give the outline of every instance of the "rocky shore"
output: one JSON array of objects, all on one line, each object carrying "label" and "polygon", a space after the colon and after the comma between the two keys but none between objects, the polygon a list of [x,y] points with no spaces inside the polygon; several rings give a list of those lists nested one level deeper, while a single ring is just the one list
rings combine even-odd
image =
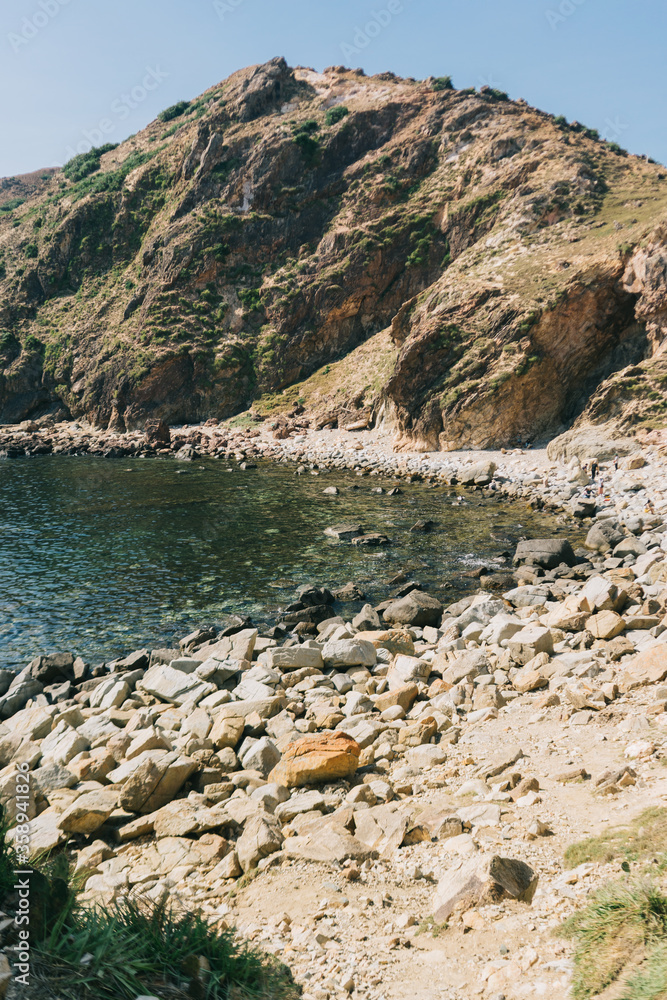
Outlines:
[{"label": "rocky shore", "polygon": [[[67,849],[82,880],[82,899],[92,904],[141,895],[202,911],[216,927],[231,926],[290,965],[307,998],[503,997],[567,997],[571,970],[570,947],[551,933],[620,863],[588,863],[567,871],[562,856],[567,845],[667,798],[667,504],[650,454],[632,457],[610,480],[615,493],[593,509],[584,548],[560,539],[533,539],[518,544],[512,580],[502,591],[483,589],[448,607],[407,580],[392,599],[351,616],[333,616],[333,597],[324,586],[301,588],[279,622],[261,631],[240,621],[221,632],[202,627],[171,649],[143,649],[94,670],[71,652],[38,657],[16,676],[5,670],[0,677],[0,799],[15,817],[17,777],[29,773],[30,851]],[[242,432],[222,443],[223,430],[198,428],[173,441],[181,459],[222,451],[250,467],[255,456],[290,458],[306,470],[350,461],[337,437],[277,442]],[[542,453],[500,456],[497,468],[476,472],[471,484],[531,495],[538,485],[525,464],[534,462],[543,487]],[[400,456],[405,475],[435,478],[474,469],[473,456]],[[582,504],[582,468],[575,462],[548,476],[561,505]],[[352,444],[360,471],[372,473],[389,458],[364,437]],[[331,526],[344,545],[359,537],[358,525]],[[4,926],[2,947],[11,947],[11,930]]]},{"label": "rocky shore", "polygon": [[[609,438],[602,433],[567,433],[546,446],[498,450],[416,453],[394,450],[394,430],[368,429],[366,419],[344,428],[313,428],[309,419],[296,414],[271,421],[249,416],[241,428],[231,421],[171,428],[160,421],[148,421],[144,431],[116,432],[77,422],[54,422],[52,418],[0,426],[0,459],[42,455],[86,455],[113,458],[173,457],[181,461],[213,459],[236,463],[241,470],[252,470],[257,459],[295,463],[299,473],[324,473],[347,468],[362,476],[379,475],[486,490],[493,494],[529,503],[535,509],[547,509],[584,519],[603,511],[643,513],[647,507],[660,511],[667,505],[667,439],[662,431],[644,435],[642,448],[636,440]],[[590,469],[594,459],[599,467],[595,480],[591,480]]]}]

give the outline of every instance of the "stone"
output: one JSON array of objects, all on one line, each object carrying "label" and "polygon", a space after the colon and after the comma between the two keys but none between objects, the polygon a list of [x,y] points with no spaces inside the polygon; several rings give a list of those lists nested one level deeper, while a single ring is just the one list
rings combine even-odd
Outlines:
[{"label": "stone", "polygon": [[625,601],[625,596],[612,581],[600,576],[595,576],[588,579],[586,583],[578,595],[578,600],[582,609],[591,613],[608,610],[615,611],[621,611]]},{"label": "stone", "polygon": [[164,664],[159,664],[149,669],[138,684],[137,688],[164,701],[180,705],[187,703],[195,704],[204,697],[216,691],[217,687],[213,684],[202,681],[195,673],[188,674]]},{"label": "stone", "polygon": [[294,646],[268,649],[265,654],[266,662],[269,667],[283,671],[288,671],[303,668],[314,668],[321,671],[324,665],[320,648],[302,645]]},{"label": "stone", "polygon": [[416,684],[410,682],[396,687],[392,690],[376,696],[374,700],[376,711],[383,712],[392,707],[399,706],[406,712],[410,710],[419,693],[419,689]]},{"label": "stone", "polygon": [[324,534],[340,541],[351,541],[355,538],[363,535],[364,531],[363,526],[356,524],[345,523],[328,527],[324,530]]},{"label": "stone", "polygon": [[126,700],[130,692],[128,684],[120,678],[111,677],[105,680],[92,691],[89,704],[91,708],[98,708],[104,710],[119,707]]},{"label": "stone", "polygon": [[548,686],[549,682],[548,678],[544,676],[537,670],[525,666],[518,671],[512,680],[512,684],[515,689],[521,693],[526,693],[540,689]]},{"label": "stone", "polygon": [[536,565],[548,570],[554,569],[562,563],[572,567],[575,563],[576,559],[570,543],[563,539],[533,539],[519,542],[515,553],[514,560],[515,565],[519,564]]},{"label": "stone", "polygon": [[628,690],[636,686],[661,683],[667,678],[667,643],[662,642],[645,650],[639,654],[629,663],[625,669],[622,681],[622,689]]},{"label": "stone", "polygon": [[29,676],[45,685],[61,682],[63,680],[74,680],[73,670],[74,656],[70,653],[58,653],[37,657],[28,666]]},{"label": "stone", "polygon": [[626,627],[626,622],[616,612],[609,610],[605,610],[593,615],[588,618],[586,625],[587,630],[597,639],[609,640],[614,638],[622,633]]},{"label": "stone", "polygon": [[595,521],[588,533],[584,544],[588,548],[603,553],[609,552],[616,545],[623,540],[623,533],[615,524],[608,520]]},{"label": "stone", "polygon": [[41,682],[29,677],[23,678],[19,675],[11,684],[6,694],[0,700],[0,719],[7,719],[12,717],[21,709],[25,706],[29,699],[33,698],[43,690],[43,685]]},{"label": "stone", "polygon": [[363,666],[370,667],[375,665],[377,658],[376,649],[372,642],[358,638],[353,639],[346,639],[332,640],[325,643],[321,654],[326,668],[340,668],[347,669],[354,666]]},{"label": "stone", "polygon": [[237,717],[223,717],[216,718],[210,731],[209,736],[216,750],[227,748],[234,749],[238,744],[242,736],[245,724],[245,719]]},{"label": "stone", "polygon": [[117,806],[118,792],[114,789],[101,789],[83,793],[62,813],[59,823],[60,828],[67,833],[90,835],[99,829],[106,821]]},{"label": "stone", "polygon": [[197,762],[193,759],[180,756],[177,752],[148,751],[144,757],[136,759],[137,763],[124,782],[119,795],[119,805],[130,812],[151,813],[165,805],[175,797],[185,782],[198,767]]},{"label": "stone", "polygon": [[623,559],[628,556],[637,557],[645,555],[647,551],[646,546],[638,539],[632,535],[625,538],[614,547],[613,552],[613,557]]},{"label": "stone", "polygon": [[510,899],[531,902],[539,879],[532,869],[522,861],[496,856],[476,857],[462,862],[447,871],[438,884],[433,903],[433,917],[438,924],[447,921],[454,911],[465,910],[488,903],[497,903]]},{"label": "stone", "polygon": [[330,824],[316,832],[286,838],[283,847],[283,852],[289,858],[302,859],[318,862],[341,863],[348,859],[363,862],[374,856],[374,851],[351,834],[342,826]]},{"label": "stone", "polygon": [[279,823],[270,816],[257,816],[248,820],[243,832],[236,845],[236,851],[239,863],[244,873],[256,867],[260,860],[279,850],[282,846],[284,839]]},{"label": "stone", "polygon": [[354,812],[355,837],[374,851],[382,858],[389,858],[400,848],[408,828],[408,816],[393,805],[381,805]]},{"label": "stone", "polygon": [[48,799],[50,792],[62,788],[72,788],[77,782],[77,776],[65,767],[57,763],[50,763],[33,771],[31,775],[31,780],[34,784],[36,789]]},{"label": "stone", "polygon": [[439,625],[444,606],[437,599],[419,590],[413,590],[406,596],[392,603],[384,610],[383,615],[384,620],[394,625],[433,626]]},{"label": "stone", "polygon": [[485,486],[491,483],[497,468],[496,463],[490,460],[485,460],[474,464],[470,467],[464,467],[459,469],[457,473],[457,479],[463,485],[471,486],[469,485]]},{"label": "stone", "polygon": [[507,749],[479,767],[477,773],[482,779],[486,780],[499,775],[510,767],[514,766],[524,755],[521,748],[516,746]]},{"label": "stone", "polygon": [[56,727],[43,741],[41,746],[42,754],[53,762],[63,765],[67,764],[80,753],[89,749],[90,745],[89,741],[75,729],[63,721],[59,723]]},{"label": "stone", "polygon": [[280,752],[273,742],[267,737],[263,737],[257,740],[241,758],[244,769],[249,770],[255,770],[266,777],[278,763],[281,758]]},{"label": "stone", "polygon": [[417,657],[400,654],[395,658],[387,677],[390,691],[396,691],[404,688],[408,685],[418,681],[426,680],[431,673],[432,667],[430,663]]},{"label": "stone", "polygon": [[305,737],[290,744],[286,748],[282,758],[269,774],[269,781],[278,783],[290,788],[348,777],[356,771],[362,747],[346,733],[336,731]]},{"label": "stone", "polygon": [[420,746],[414,747],[406,751],[406,757],[410,764],[415,767],[422,770],[427,770],[432,767],[445,763],[447,759],[447,753],[444,745],[435,745],[428,744]]},{"label": "stone", "polygon": [[370,604],[366,604],[357,615],[353,618],[352,623],[355,628],[362,632],[379,630],[381,627],[381,622],[378,614]]},{"label": "stone", "polygon": [[515,634],[507,643],[512,657],[518,664],[526,664],[536,655],[541,652],[547,652],[550,656],[553,652],[553,639],[550,629],[540,625],[531,624]]}]

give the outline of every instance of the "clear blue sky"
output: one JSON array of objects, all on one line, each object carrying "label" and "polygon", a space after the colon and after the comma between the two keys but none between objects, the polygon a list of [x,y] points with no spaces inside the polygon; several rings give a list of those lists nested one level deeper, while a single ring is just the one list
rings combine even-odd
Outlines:
[{"label": "clear blue sky", "polygon": [[548,111],[577,119],[631,150],[667,163],[666,107],[664,78],[667,7],[662,0],[363,0],[40,0],[8,0],[0,12],[0,177],[63,163],[102,119],[108,119],[107,141],[119,141],[151,121],[161,109],[183,98],[192,98],[239,68],[283,54],[290,64],[322,68],[335,64],[363,67],[368,74],[386,70],[417,78],[450,74],[458,88],[489,83]]}]

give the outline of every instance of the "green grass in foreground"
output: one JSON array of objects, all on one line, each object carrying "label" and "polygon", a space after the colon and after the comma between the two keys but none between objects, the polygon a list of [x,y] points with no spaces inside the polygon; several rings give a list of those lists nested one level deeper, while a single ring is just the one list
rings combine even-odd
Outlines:
[{"label": "green grass in foreground", "polygon": [[277,998],[297,995],[286,969],[269,961],[264,955],[237,942],[230,931],[216,932],[196,913],[177,915],[165,905],[145,905],[136,901],[126,901],[105,909],[79,909],[67,912],[57,921],[39,949],[48,971],[49,986],[64,1000],[82,1000],[89,997],[98,1000],[134,1000],[137,996],[156,992],[160,997],[165,986],[173,996],[183,995],[204,1000],[222,1000],[228,998]]},{"label": "green grass in foreground", "polygon": [[613,995],[615,1000],[667,1000],[667,896],[651,882],[638,880],[627,883],[613,882],[602,887],[583,911],[570,918],[561,930],[564,935],[575,939],[575,966],[572,990],[573,1000],[591,1000],[613,983],[618,983]]},{"label": "green grass in foreground", "polygon": [[[287,968],[271,957],[238,941],[232,931],[216,931],[198,912],[184,913],[146,899],[123,900],[104,908],[79,905],[65,852],[38,859],[32,867],[21,864],[22,870],[30,870],[31,926],[31,980],[25,1000],[133,1000],[140,995],[154,995],[164,1000],[294,1000],[300,995]],[[6,819],[0,808],[0,907],[10,914],[19,901],[14,895],[16,852],[6,839]]]}]

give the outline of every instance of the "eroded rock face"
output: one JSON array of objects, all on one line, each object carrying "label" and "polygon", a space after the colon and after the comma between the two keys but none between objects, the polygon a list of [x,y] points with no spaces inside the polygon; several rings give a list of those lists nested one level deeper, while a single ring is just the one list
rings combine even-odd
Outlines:
[{"label": "eroded rock face", "polygon": [[[103,155],[99,172],[72,183],[60,172],[9,180],[26,200],[20,212],[1,212],[0,228],[7,261],[0,282],[0,421],[14,422],[48,413],[62,419],[86,417],[98,426],[141,432],[147,445],[158,448],[169,444],[169,425],[233,415],[263,392],[273,393],[318,371],[317,401],[308,399],[313,426],[339,423],[353,431],[373,424],[379,414],[398,431],[397,447],[428,449],[504,444],[562,429],[581,413],[598,423],[612,417],[629,426],[648,417],[646,394],[662,384],[667,309],[666,242],[659,165],[625,157],[519,102],[500,100],[490,91],[471,94],[384,74],[360,82],[356,73],[335,66],[316,76],[279,58],[234,73],[178,119],[178,133],[164,137],[163,122],[153,122],[132,146],[129,141]],[[628,248],[619,256],[618,241],[590,225],[607,198],[642,196],[647,185],[657,192],[650,208],[625,221]],[[70,342],[55,341],[65,298]],[[325,109],[335,103],[348,112],[340,122],[327,121]],[[289,128],[276,128],[276,115],[289,108]],[[481,486],[494,474],[487,466],[472,480]],[[527,255],[525,241],[539,231],[540,238]],[[338,371],[336,361],[354,354],[353,363]],[[550,292],[545,302],[541,280],[547,274]],[[499,250],[503,261],[502,281],[496,272]]]}]

